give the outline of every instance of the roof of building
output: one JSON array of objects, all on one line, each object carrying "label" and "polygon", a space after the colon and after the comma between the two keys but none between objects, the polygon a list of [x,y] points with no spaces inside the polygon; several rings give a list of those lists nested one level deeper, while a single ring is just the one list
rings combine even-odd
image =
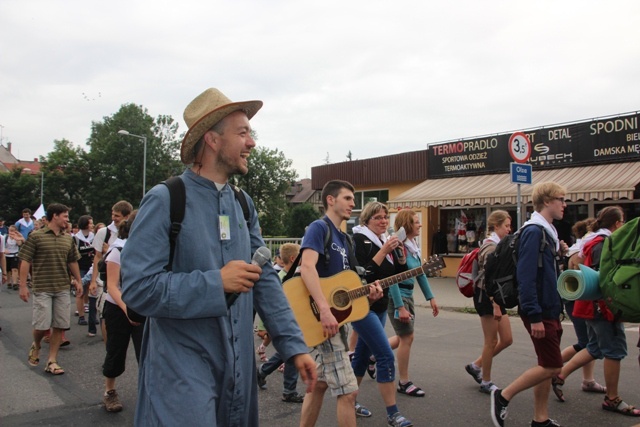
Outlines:
[{"label": "roof of building", "polygon": [[289,199],[289,203],[304,203],[308,201],[313,195],[315,191],[312,187],[311,183],[311,179],[306,178],[301,180],[294,183],[289,190],[286,195]]}]

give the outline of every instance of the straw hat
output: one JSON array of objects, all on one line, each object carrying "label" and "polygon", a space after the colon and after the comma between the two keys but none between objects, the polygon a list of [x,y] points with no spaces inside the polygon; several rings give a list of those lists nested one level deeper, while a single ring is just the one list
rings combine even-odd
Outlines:
[{"label": "straw hat", "polygon": [[188,127],[188,130],[182,142],[181,149],[181,159],[184,164],[190,164],[194,162],[194,157],[193,148],[203,135],[212,127],[226,116],[236,111],[244,111],[250,120],[263,105],[262,101],[257,100],[241,102],[233,102],[217,89],[213,88],[209,88],[193,100],[186,108],[183,115],[185,121]]}]

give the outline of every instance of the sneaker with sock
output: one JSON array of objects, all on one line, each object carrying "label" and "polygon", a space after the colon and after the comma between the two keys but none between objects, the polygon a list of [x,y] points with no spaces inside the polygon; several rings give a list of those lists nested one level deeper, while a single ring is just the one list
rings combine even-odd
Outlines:
[{"label": "sneaker with sock", "polygon": [[484,383],[486,382],[483,381],[480,386],[479,391],[486,394],[491,394],[492,391],[499,388],[493,383],[491,382]]},{"label": "sneaker with sock", "polygon": [[503,403],[504,400],[501,395],[501,390],[496,388],[495,390],[491,391],[491,417],[495,427],[504,427],[504,421],[507,416],[507,407],[508,403]]},{"label": "sneaker with sock", "polygon": [[469,364],[465,366],[465,368],[466,372],[473,377],[475,381],[479,384],[482,382],[481,369],[476,367],[472,364]]},{"label": "sneaker with sock", "polygon": [[110,390],[104,394],[103,398],[103,402],[105,406],[106,411],[111,412],[120,412],[123,408],[123,407],[120,401],[117,393],[115,389],[114,390]]},{"label": "sneaker with sock", "polygon": [[372,416],[372,414],[370,410],[362,405],[356,402],[355,407],[356,416],[361,417],[367,418]]},{"label": "sneaker with sock", "polygon": [[556,421],[552,419],[548,419],[547,421],[542,422],[538,422],[534,420],[531,421],[531,427],[561,427],[561,425]]},{"label": "sneaker with sock", "polygon": [[292,392],[294,393],[283,393],[282,397],[282,401],[292,403],[303,403],[304,397],[304,395],[296,392]]},{"label": "sneaker with sock", "polygon": [[387,422],[388,426],[397,427],[412,427],[413,423],[400,414],[400,412],[397,412],[390,416],[388,416]]}]

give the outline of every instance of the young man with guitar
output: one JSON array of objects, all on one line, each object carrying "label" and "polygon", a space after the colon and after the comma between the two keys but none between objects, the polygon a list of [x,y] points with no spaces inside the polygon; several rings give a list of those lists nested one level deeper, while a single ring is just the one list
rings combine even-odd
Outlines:
[{"label": "young man with guitar", "polygon": [[[318,417],[326,390],[330,388],[332,396],[337,396],[337,424],[342,427],[356,425],[355,402],[358,386],[347,352],[348,324],[340,326],[321,287],[320,278],[328,277],[345,270],[355,269],[357,263],[353,251],[353,244],[348,236],[340,230],[341,221],[348,220],[355,205],[354,198],[354,187],[346,181],[334,180],[325,184],[321,194],[322,200],[326,213],[325,217],[312,223],[305,234],[302,246],[301,267],[301,277],[309,293],[314,300],[326,339],[314,348],[311,354],[316,359],[318,379],[312,392],[307,394],[303,403],[300,426],[314,426]],[[384,293],[378,283],[369,288],[368,300],[373,301],[380,299]],[[329,232],[332,240],[325,246],[325,239]],[[325,247],[329,250],[325,254]]]}]

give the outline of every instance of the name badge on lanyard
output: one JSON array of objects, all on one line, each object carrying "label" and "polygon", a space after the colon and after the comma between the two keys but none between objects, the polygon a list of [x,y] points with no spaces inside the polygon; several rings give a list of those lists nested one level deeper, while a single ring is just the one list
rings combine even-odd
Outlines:
[{"label": "name badge on lanyard", "polygon": [[219,223],[220,239],[223,240],[230,240],[230,219],[228,215],[219,215]]}]

